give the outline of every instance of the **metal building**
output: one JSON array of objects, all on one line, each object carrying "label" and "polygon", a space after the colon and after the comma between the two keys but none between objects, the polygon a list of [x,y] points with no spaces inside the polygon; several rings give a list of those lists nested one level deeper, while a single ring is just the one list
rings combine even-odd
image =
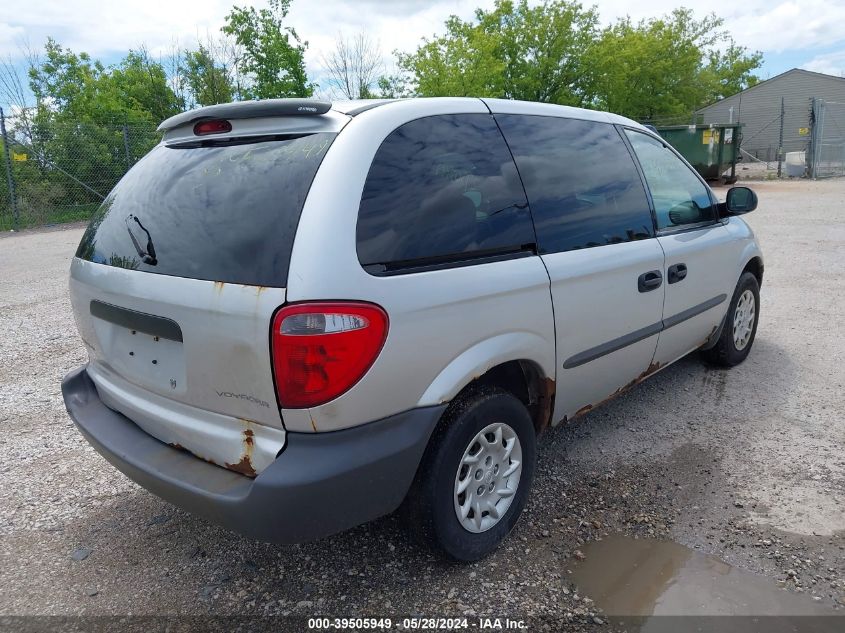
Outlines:
[{"label": "metal building", "polygon": [[839,116],[839,110],[845,111],[845,78],[813,72],[795,68],[757,84],[743,91],[702,108],[696,112],[698,120],[703,123],[725,123],[738,122],[743,124],[742,150],[762,160],[769,161],[777,160],[782,125],[783,152],[804,151],[808,149],[813,127],[813,101],[829,103],[825,134],[845,138],[845,116]]}]

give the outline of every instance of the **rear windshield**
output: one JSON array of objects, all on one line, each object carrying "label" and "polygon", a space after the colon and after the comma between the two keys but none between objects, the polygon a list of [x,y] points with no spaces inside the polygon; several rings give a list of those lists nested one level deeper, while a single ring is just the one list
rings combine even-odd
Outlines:
[{"label": "rear windshield", "polygon": [[274,137],[270,140],[217,144],[205,141],[203,146],[177,147],[159,145],[128,172],[101,205],[83,236],[76,255],[88,261],[134,270],[198,279],[264,286],[286,287],[289,263],[294,235],[306,196],[323,156],[336,135],[332,133],[316,133],[294,137]]}]

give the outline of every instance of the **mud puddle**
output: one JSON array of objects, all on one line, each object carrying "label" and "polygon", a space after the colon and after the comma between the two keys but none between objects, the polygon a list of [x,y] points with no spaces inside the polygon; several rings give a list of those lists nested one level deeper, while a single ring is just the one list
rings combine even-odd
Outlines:
[{"label": "mud puddle", "polygon": [[[639,616],[640,630],[651,629],[646,625],[649,616],[829,616],[845,630],[845,617],[815,601],[808,595],[800,595],[783,590],[766,578],[735,568],[714,556],[702,554],[673,542],[613,536],[600,541],[590,542],[580,549],[586,558],[572,567],[571,580],[577,585],[579,593],[590,598],[609,616]],[[810,620],[826,620],[825,630],[831,623],[831,618],[811,618]],[[817,630],[814,625],[806,630]]]}]

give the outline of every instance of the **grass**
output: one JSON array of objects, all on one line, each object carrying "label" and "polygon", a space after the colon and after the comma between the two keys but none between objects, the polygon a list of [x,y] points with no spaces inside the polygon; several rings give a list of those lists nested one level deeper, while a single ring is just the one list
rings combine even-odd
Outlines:
[{"label": "grass", "polygon": [[91,216],[99,205],[95,203],[79,205],[55,207],[36,215],[20,211],[19,219],[16,228],[9,209],[0,214],[0,231],[8,231],[15,228],[22,229],[61,224],[89,220]]}]

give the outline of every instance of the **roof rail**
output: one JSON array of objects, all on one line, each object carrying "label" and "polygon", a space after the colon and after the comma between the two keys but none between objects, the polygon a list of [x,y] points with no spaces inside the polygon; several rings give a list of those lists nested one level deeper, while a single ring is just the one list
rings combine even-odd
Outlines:
[{"label": "roof rail", "polygon": [[175,128],[181,125],[207,119],[242,119],[275,116],[316,116],[328,113],[333,105],[329,102],[313,99],[286,98],[236,102],[208,106],[178,114],[167,119],[158,126],[157,131],[164,132]]}]

